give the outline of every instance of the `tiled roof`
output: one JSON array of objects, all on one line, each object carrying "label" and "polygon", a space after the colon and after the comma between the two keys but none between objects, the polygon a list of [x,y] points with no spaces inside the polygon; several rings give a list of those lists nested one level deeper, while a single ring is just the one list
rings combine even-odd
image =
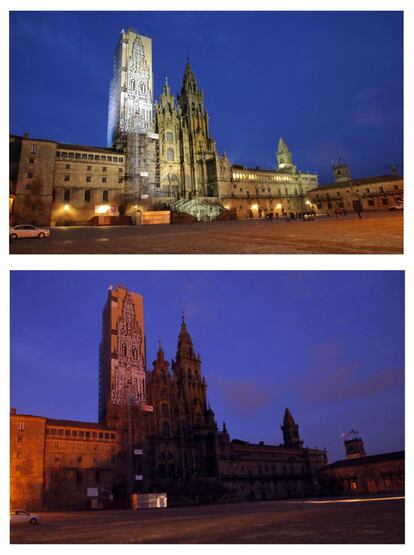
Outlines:
[{"label": "tiled roof", "polygon": [[327,469],[343,467],[352,466],[356,466],[375,463],[379,462],[383,462],[393,460],[398,460],[405,459],[405,451],[399,451],[395,452],[391,452],[382,454],[367,456],[362,457],[353,459],[346,459],[334,462],[326,467]]},{"label": "tiled roof", "polygon": [[400,176],[394,175],[384,175],[380,176],[374,176],[365,178],[357,179],[351,179],[347,181],[341,182],[333,182],[328,184],[322,185],[309,191],[310,192],[324,191],[326,190],[342,188],[348,188],[352,186],[365,185],[388,182],[393,181],[400,181],[404,179]]},{"label": "tiled roof", "polygon": [[111,430],[108,427],[99,423],[91,422],[87,422],[71,420],[49,419],[47,419],[47,424],[49,425],[65,427],[77,427],[92,428],[96,429]]}]

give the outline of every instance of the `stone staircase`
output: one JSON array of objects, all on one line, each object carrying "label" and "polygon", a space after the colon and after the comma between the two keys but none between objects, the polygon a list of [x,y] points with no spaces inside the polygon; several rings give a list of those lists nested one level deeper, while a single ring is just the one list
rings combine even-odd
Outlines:
[{"label": "stone staircase", "polygon": [[219,200],[211,197],[198,197],[190,200],[188,199],[180,199],[171,203],[169,207],[173,212],[183,212],[191,215],[199,221],[204,221],[206,222],[216,220],[223,212],[227,212],[221,204]]}]

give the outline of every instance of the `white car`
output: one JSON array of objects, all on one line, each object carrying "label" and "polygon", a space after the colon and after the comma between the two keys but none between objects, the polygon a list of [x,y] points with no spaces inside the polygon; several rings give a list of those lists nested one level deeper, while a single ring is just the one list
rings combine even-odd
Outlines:
[{"label": "white car", "polygon": [[10,524],[24,523],[35,524],[39,524],[40,520],[40,516],[30,512],[24,510],[18,509],[10,509]]},{"label": "white car", "polygon": [[22,225],[17,225],[9,229],[9,238],[12,240],[19,238],[30,238],[32,237],[41,238],[50,237],[50,230],[44,228],[40,228],[30,224],[20,224]]},{"label": "white car", "polygon": [[399,204],[396,204],[389,208],[389,210],[394,211],[403,210],[404,208],[403,204],[401,203],[397,203]]}]

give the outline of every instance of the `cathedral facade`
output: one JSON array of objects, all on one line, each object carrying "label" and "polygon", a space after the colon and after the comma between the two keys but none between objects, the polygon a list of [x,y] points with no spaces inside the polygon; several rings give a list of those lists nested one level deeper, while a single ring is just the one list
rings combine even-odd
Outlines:
[{"label": "cathedral facade", "polygon": [[128,507],[133,493],[167,492],[170,504],[182,504],[271,499],[315,495],[319,492],[318,474],[327,464],[327,451],[305,447],[299,433],[299,428],[290,411],[286,408],[281,429],[284,442],[273,445],[231,439],[225,423],[219,429],[214,413],[207,400],[207,383],[201,369],[202,361],[196,350],[184,319],[181,323],[175,357],[170,365],[167,361],[161,343],[151,368],[147,368],[144,323],[143,297],[121,286],[109,289],[102,317],[102,336],[99,367],[99,423],[61,420],[12,412],[10,437],[11,505],[50,510],[77,508]]},{"label": "cathedral facade", "polygon": [[139,223],[141,214],[149,210],[167,210],[189,214],[198,220],[210,220],[220,218],[275,218],[301,213],[309,209],[308,190],[318,186],[317,174],[300,172],[293,163],[292,155],[283,139],[279,140],[273,169],[251,168],[231,163],[225,152],[220,155],[209,128],[209,115],[206,109],[204,95],[188,59],[185,67],[181,89],[175,97],[166,79],[160,99],[154,103],[152,40],[131,29],[121,31],[113,58],[113,73],[109,89],[107,148],[63,143],[52,139],[10,135],[10,216],[13,224],[30,222],[42,226]]}]

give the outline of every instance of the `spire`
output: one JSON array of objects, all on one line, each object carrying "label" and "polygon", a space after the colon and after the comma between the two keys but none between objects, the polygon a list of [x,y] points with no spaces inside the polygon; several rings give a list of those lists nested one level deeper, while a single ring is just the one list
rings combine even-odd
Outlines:
[{"label": "spire", "polygon": [[299,448],[303,448],[303,442],[300,438],[299,433],[299,427],[296,423],[289,409],[287,407],[285,410],[283,424],[281,427],[283,433],[284,443],[287,447]]},{"label": "spire", "polygon": [[296,424],[295,420],[294,420],[292,415],[288,408],[286,408],[285,411],[284,416],[284,420],[283,422],[286,427],[286,425],[291,426],[295,426]]},{"label": "spire", "polygon": [[184,317],[184,313],[182,313],[181,320],[181,327],[180,332],[178,337],[177,356],[176,354],[177,361],[184,358],[197,359],[194,351],[191,337],[187,329],[186,323]]},{"label": "spire", "polygon": [[189,58],[187,55],[187,60],[185,69],[184,73],[183,82],[181,93],[182,95],[184,92],[190,93],[194,93],[198,92],[197,89],[197,84],[195,76],[191,67]]},{"label": "spire", "polygon": [[165,82],[163,92],[163,94],[168,95],[172,94],[171,93],[170,88],[168,81],[168,77],[166,75],[165,80]]},{"label": "spire", "polygon": [[162,361],[164,361],[164,353],[161,342],[161,340],[159,337],[159,344],[157,354],[157,360]]},{"label": "spire", "polygon": [[281,153],[285,153],[289,152],[288,149],[287,145],[283,137],[280,137],[278,145],[278,152]]}]

